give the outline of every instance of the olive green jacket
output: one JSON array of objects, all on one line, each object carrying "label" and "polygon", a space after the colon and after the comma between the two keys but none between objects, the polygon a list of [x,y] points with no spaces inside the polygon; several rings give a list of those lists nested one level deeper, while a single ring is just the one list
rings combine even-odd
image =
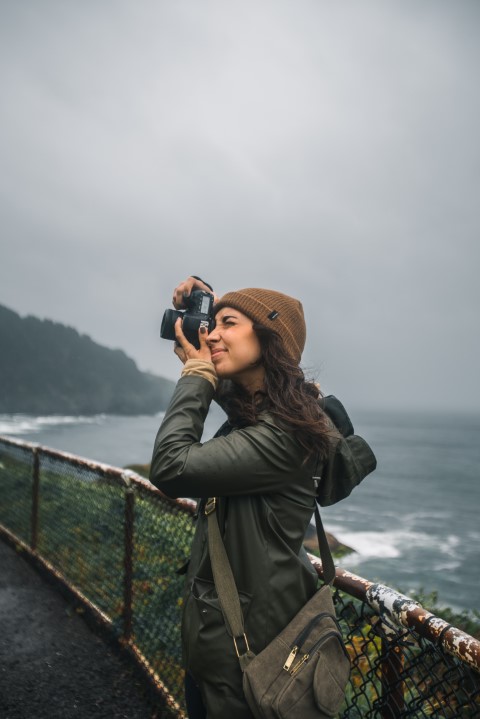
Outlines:
[{"label": "olive green jacket", "polygon": [[[184,376],[179,381],[155,441],[150,478],[152,483],[170,497],[218,497],[218,520],[243,607],[246,633],[252,650],[257,654],[280,632],[317,589],[317,576],[303,547],[303,539],[314,510],[316,495],[322,504],[331,504],[345,497],[375,466],[375,458],[365,441],[355,435],[345,438],[333,431],[329,459],[316,469],[314,459],[305,461],[305,451],[290,432],[281,428],[267,412],[261,414],[257,425],[238,429],[225,425],[221,435],[200,444],[205,418],[214,395],[213,386],[202,377]],[[227,716],[231,719],[250,717],[241,688],[241,675],[233,643],[224,622],[213,582],[208,550],[206,517],[200,510],[187,577],[182,636],[185,665],[199,685],[208,713],[208,719]],[[317,488],[314,473],[322,477]]]}]

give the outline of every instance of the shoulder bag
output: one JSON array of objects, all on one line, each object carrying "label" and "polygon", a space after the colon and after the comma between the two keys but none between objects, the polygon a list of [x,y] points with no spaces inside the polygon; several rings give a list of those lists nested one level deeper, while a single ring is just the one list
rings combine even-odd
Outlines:
[{"label": "shoulder bag", "polygon": [[221,535],[216,514],[216,498],[209,498],[204,508],[208,519],[208,540],[213,576],[224,619],[232,634],[235,648],[243,674],[243,689],[247,703],[256,719],[285,719],[295,717],[306,719],[319,719],[336,716],[342,704],[350,672],[350,662],[335,613],[331,589],[335,576],[335,568],[318,509],[314,510],[324,577],[324,584],[271,643],[256,656],[250,649],[245,631],[238,593],[229,561]]}]

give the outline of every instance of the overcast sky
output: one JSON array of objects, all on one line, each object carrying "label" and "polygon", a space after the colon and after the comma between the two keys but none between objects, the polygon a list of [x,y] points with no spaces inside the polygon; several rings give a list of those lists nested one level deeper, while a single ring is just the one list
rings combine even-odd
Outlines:
[{"label": "overcast sky", "polygon": [[176,379],[180,368],[171,343],[158,338],[158,326],[176,284],[192,272],[210,281],[218,293],[250,286],[269,287],[302,299],[307,319],[307,344],[303,364],[323,385],[353,407],[480,411],[479,351],[480,105],[480,3],[476,0],[241,0],[98,0],[92,1],[0,0],[0,201],[1,223],[0,302],[17,311],[70,324],[104,345],[123,348],[142,368]]}]

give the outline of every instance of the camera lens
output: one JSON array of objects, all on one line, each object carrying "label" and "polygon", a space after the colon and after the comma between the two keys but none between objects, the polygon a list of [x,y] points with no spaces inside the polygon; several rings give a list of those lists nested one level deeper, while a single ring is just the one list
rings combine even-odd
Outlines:
[{"label": "camera lens", "polygon": [[184,313],[180,311],[170,309],[166,309],[164,313],[161,325],[160,336],[165,339],[172,340],[176,340],[175,333],[175,323],[178,318],[182,318]]}]

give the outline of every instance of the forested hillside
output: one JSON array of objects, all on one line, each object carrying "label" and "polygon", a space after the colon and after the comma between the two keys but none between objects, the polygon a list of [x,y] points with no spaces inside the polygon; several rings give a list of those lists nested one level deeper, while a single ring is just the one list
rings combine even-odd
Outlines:
[{"label": "forested hillside", "polygon": [[139,371],[134,361],[122,351],[109,349],[96,343],[88,336],[79,334],[75,329],[49,320],[41,320],[32,316],[23,318],[13,311],[0,305],[0,413],[55,414],[90,414],[103,413],[126,414],[149,414],[165,408],[173,391],[174,383],[169,380]]}]

